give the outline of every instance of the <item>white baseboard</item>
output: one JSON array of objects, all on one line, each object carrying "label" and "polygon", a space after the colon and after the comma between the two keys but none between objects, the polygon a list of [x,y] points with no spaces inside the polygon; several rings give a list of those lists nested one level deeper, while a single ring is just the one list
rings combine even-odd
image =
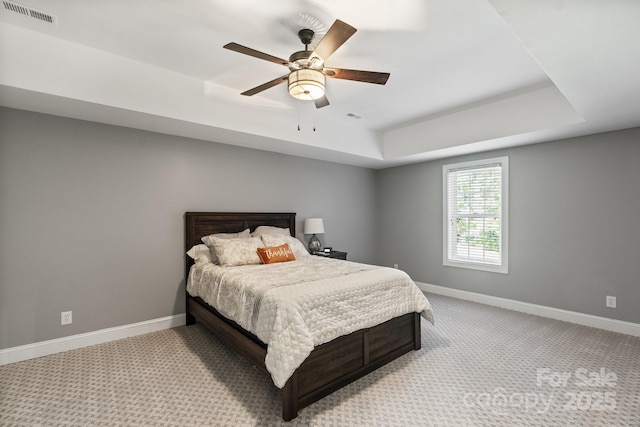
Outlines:
[{"label": "white baseboard", "polygon": [[640,337],[640,324],[602,317],[576,312],[539,305],[502,298],[424,283],[416,282],[420,289],[427,292],[484,304],[535,315],[587,326],[629,335]]},{"label": "white baseboard", "polygon": [[0,350],[0,366],[26,360],[102,343],[184,325],[186,323],[185,313],[161,318],[110,328],[36,343]]},{"label": "white baseboard", "polygon": [[[120,339],[180,326],[186,324],[185,313],[151,320],[61,338],[0,350],[0,366],[17,362]],[[640,337],[640,324],[575,312],[497,297],[445,287],[425,283],[415,282],[420,289],[427,292],[480,303],[521,312],[615,332]]]}]

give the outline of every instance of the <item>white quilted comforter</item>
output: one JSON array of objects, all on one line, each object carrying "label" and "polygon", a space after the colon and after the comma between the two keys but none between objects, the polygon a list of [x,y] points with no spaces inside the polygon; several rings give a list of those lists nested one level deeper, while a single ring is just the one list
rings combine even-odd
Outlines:
[{"label": "white quilted comforter", "polygon": [[314,256],[294,261],[264,265],[250,265],[235,267],[223,267],[213,264],[197,264],[192,267],[188,278],[187,289],[190,295],[199,297],[267,344],[266,366],[276,386],[282,388],[288,379],[316,346],[360,329],[371,327],[406,313],[417,312],[433,323],[430,303],[405,272],[400,270]]}]

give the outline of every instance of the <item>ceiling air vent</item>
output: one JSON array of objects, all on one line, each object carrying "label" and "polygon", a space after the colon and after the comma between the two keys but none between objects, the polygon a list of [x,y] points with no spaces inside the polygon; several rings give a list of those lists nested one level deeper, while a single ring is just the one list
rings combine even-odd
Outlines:
[{"label": "ceiling air vent", "polygon": [[13,12],[44,22],[57,25],[57,19],[55,15],[49,14],[27,6],[18,3],[7,1],[3,1],[4,9]]}]

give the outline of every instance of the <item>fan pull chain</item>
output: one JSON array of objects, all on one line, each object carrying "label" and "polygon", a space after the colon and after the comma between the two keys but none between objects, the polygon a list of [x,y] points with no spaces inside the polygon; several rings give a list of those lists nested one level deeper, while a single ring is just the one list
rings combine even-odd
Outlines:
[{"label": "fan pull chain", "polygon": [[[297,130],[301,132],[300,119],[301,115],[300,110],[300,104],[301,102],[298,98],[297,103]],[[317,112],[315,107],[313,110],[313,131],[316,132],[316,120]]]},{"label": "fan pull chain", "polygon": [[317,131],[316,130],[316,121],[317,107],[316,109],[314,104],[313,113],[313,132]]}]

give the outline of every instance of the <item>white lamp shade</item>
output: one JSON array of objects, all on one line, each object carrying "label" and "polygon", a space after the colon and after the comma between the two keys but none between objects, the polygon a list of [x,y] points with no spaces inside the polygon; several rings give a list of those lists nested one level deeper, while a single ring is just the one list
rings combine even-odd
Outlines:
[{"label": "white lamp shade", "polygon": [[304,229],[303,234],[319,234],[324,233],[324,226],[322,218],[307,218],[304,222]]},{"label": "white lamp shade", "polygon": [[288,87],[290,95],[297,99],[306,100],[314,100],[324,96],[325,90],[325,76],[320,71],[312,69],[299,69],[301,70],[292,71],[288,77]]}]

